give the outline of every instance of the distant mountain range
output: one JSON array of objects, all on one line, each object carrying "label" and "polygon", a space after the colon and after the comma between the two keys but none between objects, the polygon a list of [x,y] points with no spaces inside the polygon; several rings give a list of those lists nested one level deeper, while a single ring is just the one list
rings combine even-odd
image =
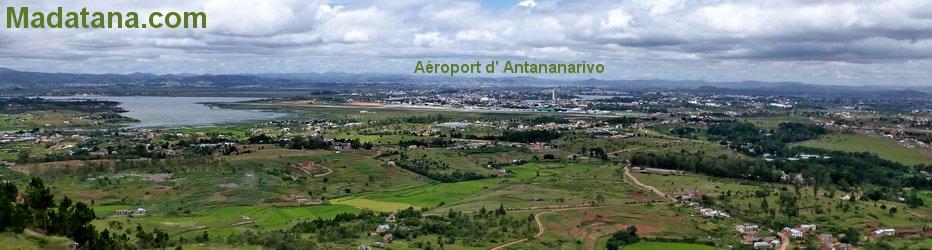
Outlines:
[{"label": "distant mountain range", "polygon": [[756,81],[724,82],[657,80],[606,80],[592,79],[571,81],[544,79],[523,76],[515,77],[466,77],[420,76],[392,74],[316,73],[231,74],[218,75],[172,74],[160,75],[145,73],[119,74],[87,74],[31,72],[0,68],[0,89],[60,86],[114,86],[125,85],[148,86],[191,86],[214,87],[313,88],[325,88],[334,84],[349,85],[434,85],[454,87],[552,87],[563,86],[596,87],[624,90],[688,90],[704,93],[771,95],[822,97],[879,98],[932,98],[932,87],[900,86],[845,86],[808,84],[796,82],[764,82]]}]

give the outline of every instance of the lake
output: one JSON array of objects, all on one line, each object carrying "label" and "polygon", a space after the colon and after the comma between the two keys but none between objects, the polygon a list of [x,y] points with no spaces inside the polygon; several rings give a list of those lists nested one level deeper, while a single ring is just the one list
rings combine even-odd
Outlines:
[{"label": "lake", "polygon": [[220,124],[259,120],[269,120],[288,116],[288,114],[255,110],[224,109],[205,105],[205,103],[228,103],[255,100],[260,98],[209,97],[171,97],[137,96],[59,96],[57,97],[42,97],[52,99],[67,99],[71,98],[104,100],[120,102],[119,106],[129,112],[120,114],[141,121],[129,125],[130,128],[168,128],[191,127],[205,127]]}]

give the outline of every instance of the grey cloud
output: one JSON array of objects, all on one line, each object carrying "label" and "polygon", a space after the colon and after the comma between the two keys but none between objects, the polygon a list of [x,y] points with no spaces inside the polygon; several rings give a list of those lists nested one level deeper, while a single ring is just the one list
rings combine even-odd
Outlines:
[{"label": "grey cloud", "polygon": [[[455,60],[527,59],[562,61],[600,60],[623,69],[602,77],[617,78],[652,76],[656,78],[724,80],[783,80],[825,82],[848,81],[858,83],[920,75],[932,68],[932,4],[918,0],[868,1],[827,0],[823,1],[791,0],[742,1],[738,0],[695,1],[668,0],[604,1],[573,1],[539,0],[533,8],[517,7],[491,10],[482,7],[481,1],[423,0],[380,1],[370,0],[329,1],[279,0],[258,1],[190,0],[129,2],[120,0],[100,0],[88,6],[97,9],[129,9],[143,13],[150,10],[208,10],[210,28],[203,30],[5,30],[0,33],[0,66],[13,66],[13,58],[28,62],[29,67],[65,68],[91,72],[106,70],[129,72],[181,73],[193,69],[223,72],[251,72],[262,69],[308,71],[347,70],[386,70],[382,65],[391,64],[390,69],[407,69],[403,62],[424,58]],[[60,4],[76,8],[77,3],[55,3],[14,0],[14,5],[35,5],[44,7]],[[74,61],[106,62],[116,64],[101,68],[92,64],[58,65]],[[867,66],[888,69],[875,74],[859,73],[868,71]],[[779,72],[745,70],[750,66],[766,67]],[[787,72],[806,79],[778,79]],[[257,62],[273,65],[256,67]],[[829,74],[823,72],[849,72],[844,74]],[[195,62],[210,66],[196,67]]]}]

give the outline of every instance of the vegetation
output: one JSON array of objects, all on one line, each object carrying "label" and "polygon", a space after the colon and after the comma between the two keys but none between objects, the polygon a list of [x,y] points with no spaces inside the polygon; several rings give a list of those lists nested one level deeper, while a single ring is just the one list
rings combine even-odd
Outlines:
[{"label": "vegetation", "polygon": [[899,145],[894,141],[877,136],[873,137],[865,135],[849,134],[844,134],[838,133],[794,144],[800,146],[830,150],[835,150],[849,152],[868,152],[876,154],[882,158],[903,164],[909,166],[925,163],[932,162],[932,156],[928,155],[917,149],[911,148],[906,148]]},{"label": "vegetation", "polygon": [[[743,106],[743,101],[730,100],[725,107],[685,104],[691,98],[724,98],[641,93],[595,101],[587,107],[608,107],[619,112],[576,113],[556,107],[552,114],[544,102],[534,112],[466,111],[451,109],[410,109],[349,102],[348,96],[361,103],[394,96],[380,92],[355,95],[350,91],[312,90],[311,95],[216,106],[226,108],[256,108],[294,113],[289,118],[197,128],[59,130],[58,124],[39,124],[64,117],[90,117],[118,110],[37,108],[30,111],[11,111],[0,124],[38,124],[26,130],[6,132],[0,153],[7,165],[0,173],[7,181],[0,206],[0,243],[39,249],[68,248],[73,240],[87,249],[213,249],[339,249],[383,246],[387,249],[487,249],[529,237],[510,247],[524,249],[681,249],[748,248],[734,232],[734,225],[752,223],[773,231],[809,222],[842,241],[866,248],[904,247],[919,241],[906,235],[880,240],[862,238],[875,228],[917,229],[929,225],[932,197],[929,175],[932,167],[922,160],[923,148],[906,149],[906,143],[880,137],[864,136],[866,128],[842,129],[832,123],[848,126],[903,127],[902,132],[877,129],[878,133],[906,140],[925,138],[920,113],[893,119],[893,114],[864,112],[845,119],[813,100],[797,100],[798,109]],[[626,171],[627,165],[683,170],[684,174]],[[728,218],[704,217],[696,207],[709,208],[728,213]],[[816,239],[793,239],[793,246],[814,247]],[[115,211],[145,208],[148,214],[127,216]],[[33,184],[33,177],[41,177],[44,184]],[[464,100],[469,105],[483,105],[476,100]],[[460,90],[440,89],[437,95]],[[538,238],[538,221],[544,229]],[[684,203],[667,201],[679,197]]]},{"label": "vegetation", "polygon": [[615,250],[623,248],[625,246],[634,244],[639,242],[641,240],[637,234],[637,227],[633,225],[627,228],[626,230],[617,232],[613,234],[606,244],[606,248],[610,250]]},{"label": "vegetation", "polygon": [[21,233],[26,229],[42,231],[50,235],[59,235],[68,237],[80,246],[89,249],[125,249],[130,246],[125,245],[128,240],[126,235],[111,235],[108,230],[98,232],[90,222],[96,218],[94,211],[86,204],[82,202],[74,202],[66,196],[57,205],[51,191],[40,178],[32,178],[22,195],[22,204],[15,201],[20,194],[16,185],[8,181],[0,182],[0,232],[9,231],[16,233]]},{"label": "vegetation", "polygon": [[786,144],[789,143],[809,140],[817,138],[826,133],[825,129],[818,125],[798,123],[782,123],[775,129],[766,130],[759,128],[752,123],[740,122],[727,122],[710,125],[706,132],[709,134],[709,140],[718,142],[740,152],[753,156],[757,156],[765,154],[778,155],[791,155]]}]

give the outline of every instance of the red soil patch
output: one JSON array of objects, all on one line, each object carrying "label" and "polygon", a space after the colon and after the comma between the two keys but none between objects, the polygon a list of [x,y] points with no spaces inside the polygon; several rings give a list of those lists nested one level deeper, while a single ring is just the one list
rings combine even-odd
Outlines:
[{"label": "red soil patch", "polygon": [[920,211],[910,211],[910,213],[917,217],[924,218],[932,217],[932,212]]},{"label": "red soil patch", "polygon": [[[584,240],[587,248],[592,249],[594,248],[598,239],[606,235],[609,235],[615,232],[627,229],[631,224],[616,223],[616,221],[624,221],[627,219],[658,219],[647,215],[636,213],[612,211],[593,211],[589,209],[578,210],[578,214],[572,214],[560,221],[560,225],[571,228],[568,232],[557,225],[548,224],[546,228],[562,235],[567,235],[574,238]],[[663,231],[662,227],[647,225],[636,225],[640,234],[655,234]],[[678,221],[682,219],[678,217],[672,217],[671,220]],[[579,227],[585,223],[586,227]]]},{"label": "red soil patch", "polygon": [[317,168],[317,165],[314,163],[309,161],[305,161],[300,164],[300,168],[304,169],[310,172],[314,172]]},{"label": "red soil patch", "polygon": [[563,220],[562,219],[561,224],[569,226],[575,227],[581,224],[582,223],[582,219],[580,218],[567,218]]},{"label": "red soil patch", "polygon": [[648,196],[635,191],[629,191],[627,194],[633,198],[636,202],[645,202],[651,199]]},{"label": "red soil patch", "polygon": [[166,192],[172,190],[173,188],[172,186],[156,185],[153,188],[154,191],[159,192]]},{"label": "red soil patch", "polygon": [[594,220],[597,218],[596,213],[593,212],[587,209],[583,210],[581,210],[583,214],[583,215],[586,219],[587,220]]},{"label": "red soil patch", "polygon": [[558,225],[552,224],[547,224],[545,225],[549,231],[553,231],[555,233],[559,235],[566,235],[567,231],[562,228]]},{"label": "red soil patch", "polygon": [[584,236],[581,232],[581,230],[577,227],[573,227],[569,232],[569,234],[575,237]]},{"label": "red soil patch", "polygon": [[388,170],[388,176],[393,179],[394,179],[398,177],[398,173],[397,169],[393,168],[394,167],[389,167]]},{"label": "red soil patch", "polygon": [[221,201],[226,200],[227,197],[224,195],[218,192],[214,192],[211,199],[213,201]]}]

